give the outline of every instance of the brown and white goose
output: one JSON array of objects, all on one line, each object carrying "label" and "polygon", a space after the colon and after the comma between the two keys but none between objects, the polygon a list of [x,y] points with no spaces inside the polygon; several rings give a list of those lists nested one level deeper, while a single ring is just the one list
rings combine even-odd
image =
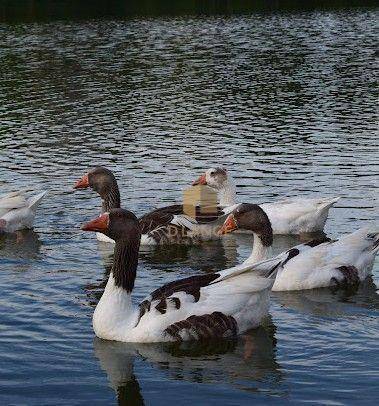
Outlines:
[{"label": "brown and white goose", "polygon": [[[201,236],[211,236],[212,229],[207,231],[205,227],[226,215],[220,209],[216,215],[203,215],[199,214],[195,219],[185,215],[182,204],[176,204],[156,209],[139,218],[142,236],[141,239],[141,244],[146,245],[166,244],[175,243],[192,242]],[[109,169],[102,167],[96,167],[83,176],[80,180],[76,182],[74,188],[79,189],[90,188],[99,194],[102,200],[102,213],[106,212],[114,208],[120,208],[120,194],[117,181],[114,175]],[[97,233],[98,240],[108,242],[114,242],[103,234]]]},{"label": "brown and white goose", "polygon": [[334,286],[341,286],[358,283],[370,275],[375,257],[379,249],[379,229],[362,228],[335,241],[329,239],[315,240],[297,246],[270,259],[266,259],[271,240],[263,238],[257,234],[257,230],[261,230],[270,226],[267,216],[260,216],[257,221],[257,212],[259,206],[251,204],[241,204],[227,218],[219,233],[224,234],[232,232],[238,229],[249,230],[254,234],[254,246],[250,257],[241,265],[241,269],[255,270],[261,276],[276,276],[272,291],[300,290]]},{"label": "brown and white goose", "polygon": [[106,287],[93,315],[93,327],[97,336],[104,339],[128,342],[150,342],[196,340],[227,337],[233,336],[258,326],[267,314],[269,305],[269,294],[273,283],[273,279],[261,277],[254,272],[240,270],[239,266],[215,273],[197,275],[171,282],[156,289],[137,306],[133,305],[131,296],[136,276],[141,232],[139,221],[132,212],[122,209],[112,209],[83,226],[81,230],[101,232],[115,241],[114,262]]},{"label": "brown and white goose", "polygon": [[[266,203],[258,205],[266,212],[270,220],[274,234],[297,234],[317,232],[323,230],[328,216],[329,210],[340,198],[336,198],[290,198],[270,203]],[[194,180],[193,185],[207,185],[218,192],[219,202],[220,206],[228,212],[237,207],[236,202],[236,190],[235,185],[231,176],[227,170],[223,168],[210,168],[195,181]]]}]

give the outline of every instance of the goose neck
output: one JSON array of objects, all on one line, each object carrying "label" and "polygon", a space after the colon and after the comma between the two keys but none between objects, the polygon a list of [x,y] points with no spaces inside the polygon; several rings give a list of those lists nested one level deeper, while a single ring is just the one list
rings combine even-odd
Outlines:
[{"label": "goose neck", "polygon": [[116,241],[114,252],[114,261],[111,273],[113,275],[115,286],[123,289],[126,293],[131,293],[134,287],[138,263],[139,239],[133,242],[133,237],[130,235],[128,239]]},{"label": "goose neck", "polygon": [[262,241],[262,240],[261,236],[255,233],[253,233],[254,239],[252,252],[245,262],[248,263],[254,263],[267,259],[271,249],[271,245],[265,245]]},{"label": "goose neck", "polygon": [[106,191],[102,196],[103,203],[102,204],[102,211],[105,212],[109,212],[111,209],[120,208],[120,196],[119,189],[117,184],[112,184]]},{"label": "goose neck", "polygon": [[233,181],[229,180],[219,189],[218,194],[218,198],[220,206],[230,206],[235,204],[236,200],[236,189]]}]

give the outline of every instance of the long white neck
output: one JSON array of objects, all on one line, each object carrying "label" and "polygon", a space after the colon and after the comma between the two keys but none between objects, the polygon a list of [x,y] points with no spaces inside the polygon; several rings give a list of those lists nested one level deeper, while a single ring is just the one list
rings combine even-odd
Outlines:
[{"label": "long white neck", "polygon": [[243,262],[246,263],[254,263],[267,259],[267,258],[272,247],[263,245],[261,239],[257,234],[253,233],[254,237],[253,249],[250,256]]},{"label": "long white neck", "polygon": [[224,184],[223,184],[222,188],[218,190],[218,198],[220,206],[230,206],[235,204],[236,202],[236,190],[235,185],[232,179],[228,178]]},{"label": "long white neck", "polygon": [[126,329],[134,327],[137,312],[132,304],[131,297],[131,293],[127,292],[124,288],[117,286],[112,272],[111,272],[103,294],[95,310],[93,317],[93,327],[95,332],[98,337],[106,339],[119,339],[120,334],[125,334]]}]

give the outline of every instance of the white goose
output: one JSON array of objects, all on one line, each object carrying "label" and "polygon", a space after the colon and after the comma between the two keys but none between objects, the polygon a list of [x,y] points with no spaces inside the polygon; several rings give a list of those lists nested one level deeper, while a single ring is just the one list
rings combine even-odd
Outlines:
[{"label": "white goose", "polygon": [[260,277],[254,272],[240,271],[240,267],[231,268],[220,272],[193,276],[166,284],[155,290],[138,306],[133,306],[131,295],[136,275],[140,238],[140,224],[134,214],[124,209],[112,209],[109,213],[105,213],[81,227],[85,231],[101,232],[116,241],[114,252],[114,263],[106,287],[93,315],[93,327],[97,336],[104,339],[128,342],[157,342],[229,337],[258,326],[268,312],[270,290],[274,279]]},{"label": "white goose", "polygon": [[[141,239],[141,244],[146,245],[153,245],[179,243],[192,243],[196,241],[200,238],[213,238],[215,235],[213,227],[208,227],[209,224],[213,224],[217,219],[225,220],[225,213],[220,209],[213,215],[199,213],[195,219],[184,214],[182,204],[175,204],[153,210],[139,218],[142,236]],[[74,187],[76,189],[81,189],[90,188],[99,194],[102,200],[102,212],[106,212],[112,209],[121,207],[120,202],[120,194],[117,181],[114,175],[109,169],[102,167],[96,167],[90,171],[77,181]],[[101,233],[97,233],[97,240],[105,242],[114,243],[114,241]]]},{"label": "white goose", "polygon": [[337,287],[357,284],[370,275],[375,257],[379,249],[379,233],[378,228],[373,232],[367,228],[362,228],[335,241],[326,240],[313,240],[307,243],[299,245],[270,259],[266,259],[272,241],[262,238],[262,230],[271,228],[267,216],[258,217],[257,212],[260,206],[249,204],[242,204],[230,214],[219,232],[225,234],[238,229],[250,230],[254,235],[254,246],[251,256],[241,265],[241,269],[255,270],[261,276],[276,276],[272,291],[278,291],[301,290],[333,286]]},{"label": "white goose", "polygon": [[19,191],[0,196],[0,231],[7,232],[13,232],[24,229],[32,228],[37,208],[47,191],[44,191],[28,198],[23,191]]},{"label": "white goose", "polygon": [[[301,198],[285,199],[277,202],[260,204],[259,206],[266,212],[271,222],[274,234],[295,234],[308,233],[322,231],[325,225],[330,207],[338,201],[339,197],[335,198]],[[227,207],[231,206],[233,210],[236,206],[236,189],[232,178],[226,170],[222,168],[210,168],[194,182],[193,185],[207,185],[218,192],[219,201],[220,207]],[[226,212],[231,211],[226,208]]]}]

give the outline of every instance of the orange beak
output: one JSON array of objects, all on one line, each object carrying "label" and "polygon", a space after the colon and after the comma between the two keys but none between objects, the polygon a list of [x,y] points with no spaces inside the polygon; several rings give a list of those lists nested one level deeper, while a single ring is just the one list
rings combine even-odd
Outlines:
[{"label": "orange beak", "polygon": [[218,232],[218,235],[222,235],[230,233],[238,229],[238,227],[234,217],[231,213],[227,218],[222,226]]},{"label": "orange beak", "polygon": [[202,175],[196,180],[192,183],[192,186],[199,185],[207,185],[206,176],[204,173],[203,175]]},{"label": "orange beak", "polygon": [[109,221],[109,213],[105,213],[103,214],[97,218],[83,225],[81,228],[84,231],[88,231],[103,232],[107,230],[108,229]]},{"label": "orange beak", "polygon": [[89,187],[89,183],[88,174],[85,174],[81,179],[77,181],[74,187],[74,189],[82,189],[87,188]]}]

